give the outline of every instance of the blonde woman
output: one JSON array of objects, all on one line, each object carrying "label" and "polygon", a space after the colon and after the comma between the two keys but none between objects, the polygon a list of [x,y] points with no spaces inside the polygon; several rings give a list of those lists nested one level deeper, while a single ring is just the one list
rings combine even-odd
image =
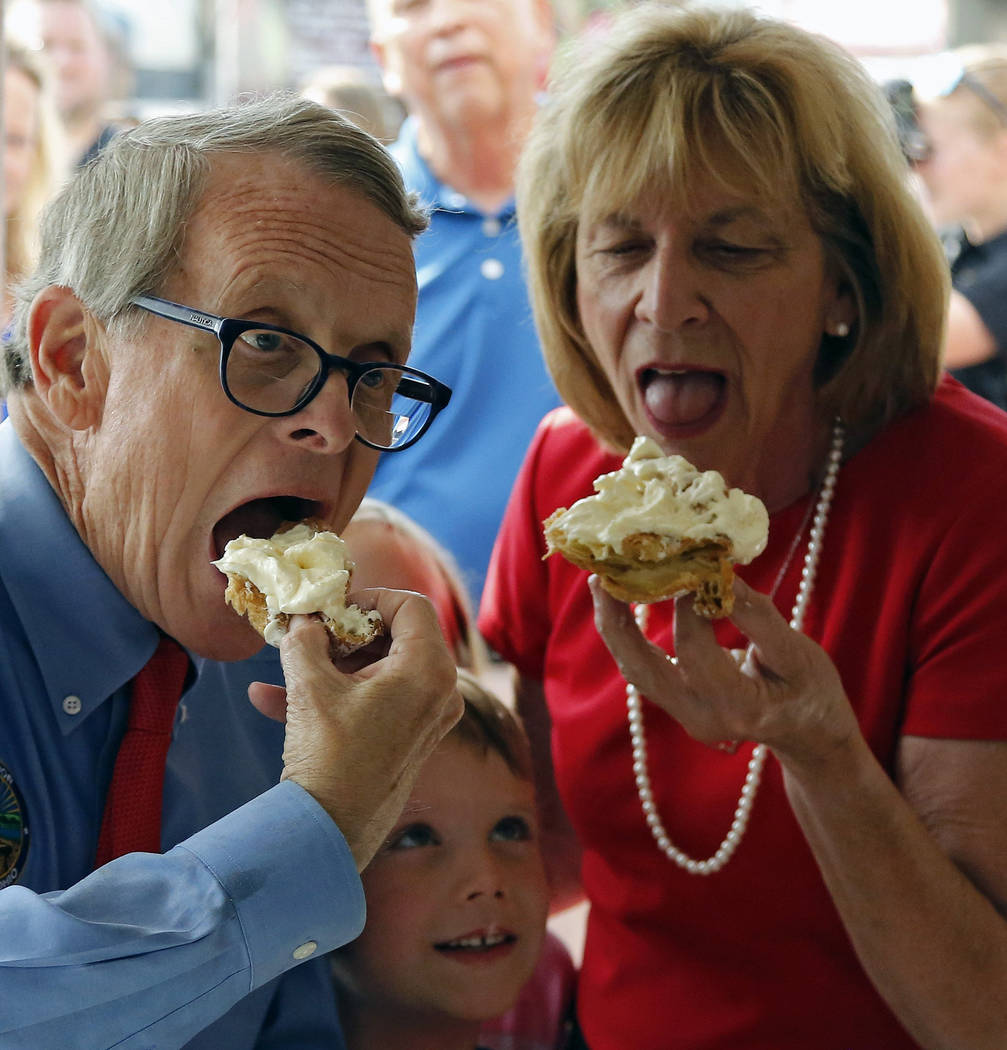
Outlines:
[{"label": "blonde woman", "polygon": [[[858,63],[838,47],[778,20],[663,3],[634,6],[555,79],[524,158],[517,199],[538,329],[565,408],[545,420],[530,448],[499,536],[479,620],[489,644],[519,669],[518,705],[535,745],[545,811],[562,801],[573,833],[565,850],[545,830],[556,885],[591,901],[577,1001],[582,1038],[592,1050],[995,1050],[1007,1031],[1007,661],[1007,589],[1000,524],[1007,496],[1007,416],[940,373],[948,277],[940,243],[909,187],[888,103]],[[590,492],[595,476],[617,468],[637,433],[761,498],[771,515],[767,549],[739,572],[732,617],[714,624],[695,615],[688,597],[631,609],[559,556],[543,559],[542,519]]]}]

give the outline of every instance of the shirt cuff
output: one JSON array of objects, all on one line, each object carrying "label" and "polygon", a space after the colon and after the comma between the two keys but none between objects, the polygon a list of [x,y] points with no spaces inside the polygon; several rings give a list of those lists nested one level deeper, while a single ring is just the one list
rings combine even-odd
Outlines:
[{"label": "shirt cuff", "polygon": [[194,854],[217,879],[235,909],[247,947],[251,973],[249,990],[257,988],[302,961],[345,944],[360,934],[366,914],[363,890],[352,853],[338,827],[311,795],[293,781],[284,781],[176,846]]}]

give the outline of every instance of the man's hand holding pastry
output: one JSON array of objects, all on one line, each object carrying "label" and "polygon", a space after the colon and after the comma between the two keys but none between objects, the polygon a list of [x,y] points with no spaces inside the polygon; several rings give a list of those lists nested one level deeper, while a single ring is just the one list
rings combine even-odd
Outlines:
[{"label": "man's hand holding pastry", "polygon": [[[361,869],[366,866],[397,818],[423,762],[461,715],[462,703],[455,688],[456,672],[430,601],[412,592],[374,589],[354,595],[361,607],[377,609],[387,627],[387,635],[371,646],[335,663],[331,657],[329,633],[317,618],[295,615],[280,646],[287,691],[257,682],[249,690],[251,701],[264,713],[286,721],[283,777],[299,783],[326,809],[346,838]],[[375,649],[384,651],[367,663]]]}]

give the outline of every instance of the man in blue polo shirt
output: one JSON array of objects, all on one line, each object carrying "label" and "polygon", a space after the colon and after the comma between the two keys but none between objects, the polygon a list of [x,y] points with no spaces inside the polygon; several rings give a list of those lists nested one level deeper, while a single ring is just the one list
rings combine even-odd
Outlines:
[{"label": "man in blue polo shirt", "polygon": [[[365,491],[380,448],[403,450],[432,422],[446,391],[406,364],[416,298],[411,238],[424,227],[388,154],[357,128],[313,103],[274,98],[221,110],[156,120],[119,135],[57,195],[44,221],[42,259],[21,295],[0,378],[11,416],[0,427],[0,1044],[6,1050],[93,1050],[97,1047],[338,1050],[342,1045],[324,953],[359,934],[365,904],[358,876],[397,818],[421,764],[460,713],[453,666],[429,601],[411,592],[371,589],[359,599],[384,617],[387,644],[333,663],[326,629],[315,617],[295,616],[280,646],[285,693],[275,658],[262,658],[260,635],[224,602],[225,578],[212,563],[238,534],[267,538],[284,520],[311,517],[342,530]],[[140,711],[162,711],[160,762],[149,765],[152,722],[137,726]],[[174,688],[148,671],[163,652],[170,655]],[[136,813],[144,787],[153,804]]]},{"label": "man in blue polo shirt", "polygon": [[430,531],[455,557],[477,605],[490,554],[509,493],[536,424],[560,402],[543,363],[524,284],[513,198],[514,170],[534,112],[555,41],[549,0],[369,0],[373,49],[383,70],[386,89],[404,103],[409,115],[392,150],[408,184],[432,210],[431,227],[416,242],[419,295],[412,362],[442,378],[456,393],[437,427],[407,464],[383,455],[370,494],[397,506]]}]

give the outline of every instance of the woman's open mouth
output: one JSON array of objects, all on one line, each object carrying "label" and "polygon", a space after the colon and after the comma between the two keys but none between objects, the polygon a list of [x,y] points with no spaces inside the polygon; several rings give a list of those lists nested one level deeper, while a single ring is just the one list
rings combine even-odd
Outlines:
[{"label": "woman's open mouth", "polygon": [[640,370],[638,378],[648,416],[653,426],[661,432],[682,436],[684,432],[698,432],[708,427],[718,419],[726,403],[727,387],[726,377],[720,372],[689,368],[660,369],[651,367]]}]

